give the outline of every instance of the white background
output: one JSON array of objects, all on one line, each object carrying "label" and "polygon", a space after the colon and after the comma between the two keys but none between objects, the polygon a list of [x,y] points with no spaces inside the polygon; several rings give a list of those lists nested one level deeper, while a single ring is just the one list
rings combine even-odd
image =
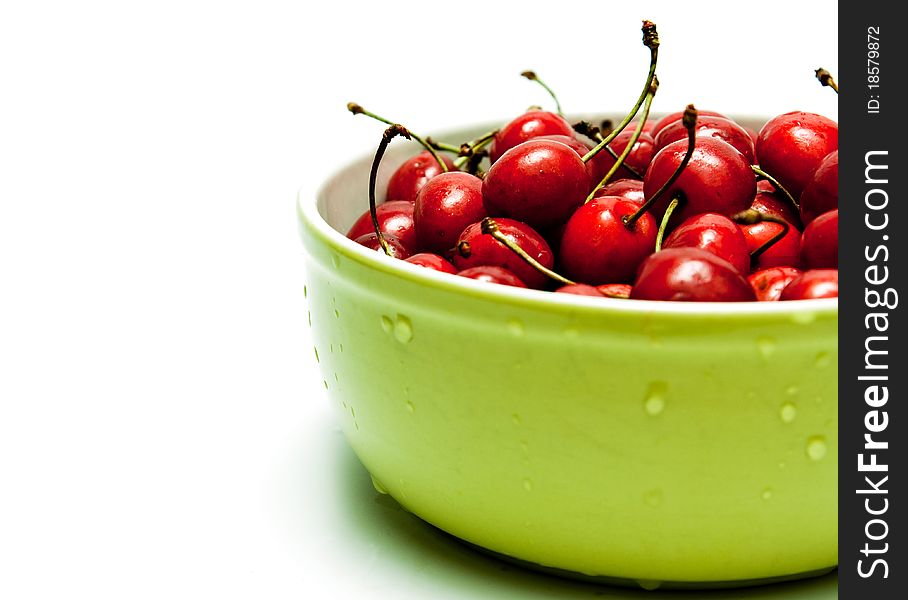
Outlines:
[{"label": "white background", "polygon": [[[418,523],[375,492],[338,432],[317,372],[305,321],[304,268],[293,203],[298,188],[309,194],[332,168],[375,147],[383,127],[343,110],[351,99],[420,131],[508,117],[548,99],[517,73],[531,67],[558,90],[567,111],[622,111],[631,106],[645,76],[648,54],[640,43],[640,18],[654,19],[662,37],[656,112],[674,111],[688,103],[728,113],[768,115],[801,108],[836,117],[836,98],[813,79],[812,68],[837,69],[836,5],[817,2],[561,2],[555,3],[371,2],[55,2],[33,0],[0,7],[0,508],[0,598],[449,598],[638,597],[503,568]],[[798,587],[801,598],[833,594],[834,580]],[[781,590],[753,597],[783,597]]]}]

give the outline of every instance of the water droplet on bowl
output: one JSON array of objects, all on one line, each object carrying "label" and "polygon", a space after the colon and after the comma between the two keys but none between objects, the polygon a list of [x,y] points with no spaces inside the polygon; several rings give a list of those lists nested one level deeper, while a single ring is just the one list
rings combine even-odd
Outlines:
[{"label": "water droplet on bowl", "polygon": [[507,327],[509,331],[512,335],[519,336],[524,335],[524,325],[520,320],[516,319],[509,319],[507,322]]},{"label": "water droplet on bowl", "polygon": [[403,315],[398,314],[394,324],[394,334],[396,339],[400,342],[405,344],[410,342],[413,337],[413,329],[412,324],[409,318]]},{"label": "water droplet on bowl", "polygon": [[386,487],[374,476],[370,474],[371,481],[373,486],[378,493],[387,495],[389,493]]},{"label": "water droplet on bowl", "polygon": [[307,311],[307,314],[308,324],[311,329],[312,323],[311,311]]},{"label": "water droplet on bowl", "polygon": [[824,436],[813,436],[808,439],[806,449],[807,456],[812,460],[817,461],[823,459],[826,455],[828,450],[825,438]]},{"label": "water droplet on bowl", "polygon": [[792,385],[787,388],[786,387],[785,393],[791,396],[793,396],[797,395],[799,391],[799,387],[796,385]]},{"label": "water droplet on bowl", "polygon": [[407,400],[405,403],[406,408],[408,412],[413,413],[415,412],[415,407],[413,403],[411,401]]},{"label": "water droplet on bowl", "polygon": [[313,347],[314,354],[317,362],[320,363],[320,359],[317,347]]},{"label": "water droplet on bowl", "polygon": [[790,423],[794,421],[797,414],[797,410],[794,404],[790,402],[785,402],[780,408],[780,412],[779,412],[781,420],[785,423]]},{"label": "water droplet on bowl", "polygon": [[340,316],[340,312],[336,309],[334,309],[334,316],[337,318],[341,317]]},{"label": "water droplet on bowl", "polygon": [[579,336],[579,330],[575,327],[569,327],[564,330],[564,332],[565,336],[571,338],[575,338]]},{"label": "water droplet on bowl", "polygon": [[340,265],[340,258],[337,254],[333,254],[331,258],[331,260],[332,264],[335,269],[338,269]]},{"label": "water droplet on bowl", "polygon": [[339,377],[337,372],[335,372],[334,375],[335,381],[338,382],[339,382]]},{"label": "water droplet on bowl", "polygon": [[514,413],[511,417],[514,424],[519,426],[522,422],[522,420],[519,414]]},{"label": "water droplet on bowl", "polygon": [[386,315],[381,315],[381,326],[383,330],[387,333],[391,332],[393,328],[393,322],[391,318]]},{"label": "water droplet on bowl", "polygon": [[663,493],[661,489],[654,489],[647,491],[644,495],[644,500],[645,504],[651,507],[657,507],[661,505],[663,501]]},{"label": "water droplet on bowl", "polygon": [[815,361],[815,366],[819,369],[823,369],[828,367],[831,363],[831,355],[827,352],[821,352],[817,354]]},{"label": "water droplet on bowl", "polygon": [[328,390],[329,388],[327,380],[323,380],[323,384],[325,389]]},{"label": "water droplet on bowl", "polygon": [[767,501],[771,499],[773,495],[773,491],[770,487],[766,487],[762,492],[761,497],[763,500]]},{"label": "water droplet on bowl", "polygon": [[308,291],[307,286],[304,285],[303,292],[304,294],[304,298],[307,298],[308,296]]},{"label": "water droplet on bowl", "polygon": [[530,479],[526,477],[523,481],[523,488],[528,492],[532,491],[533,485]]},{"label": "water droplet on bowl", "polygon": [[765,359],[769,359],[774,353],[776,349],[776,343],[774,339],[766,336],[757,338],[756,342],[757,348],[761,356]]},{"label": "water droplet on bowl", "polygon": [[656,416],[660,414],[664,411],[668,386],[665,382],[655,381],[650,384],[644,402],[644,411],[651,416]]},{"label": "water droplet on bowl", "polygon": [[344,351],[344,347],[342,343],[340,343],[338,347],[340,352],[342,352]]}]

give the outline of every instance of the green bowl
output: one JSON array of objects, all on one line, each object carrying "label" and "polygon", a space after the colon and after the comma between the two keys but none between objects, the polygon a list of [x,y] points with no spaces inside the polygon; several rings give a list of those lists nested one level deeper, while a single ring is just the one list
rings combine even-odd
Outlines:
[{"label": "green bowl", "polygon": [[[371,154],[331,175],[315,198],[300,194],[298,212],[307,263],[307,294],[315,351],[328,393],[349,442],[379,488],[424,520],[476,546],[544,570],[647,587],[698,587],[746,585],[825,572],[837,565],[837,301],[819,300],[778,303],[680,303],[588,298],[492,285],[429,270],[367,250],[342,235],[367,206],[367,185]],[[395,166],[415,149],[402,143],[387,154],[379,179],[379,190]],[[476,127],[438,138],[465,140],[486,128]]]}]

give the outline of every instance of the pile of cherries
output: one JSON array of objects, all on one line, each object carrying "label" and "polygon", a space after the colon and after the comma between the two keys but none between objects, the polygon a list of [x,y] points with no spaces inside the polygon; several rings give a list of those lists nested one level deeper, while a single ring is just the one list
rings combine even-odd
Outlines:
[{"label": "pile of cherries", "polygon": [[[389,123],[375,157],[370,180],[370,207],[346,234],[364,246],[426,268],[488,282],[590,296],[672,301],[767,301],[836,297],[838,292],[837,123],[809,112],[789,112],[769,120],[758,133],[716,112],[687,109],[651,122],[647,115],[659,85],[655,73],[659,43],[655,25],[644,20],[643,39],[652,56],[644,89],[633,109],[619,124],[570,123],[562,114],[556,96],[532,71],[523,74],[547,89],[558,107],[557,113],[533,107],[499,129],[462,144],[452,145],[425,139],[352,103],[348,110]],[[389,178],[385,202],[376,204],[377,169],[390,140],[399,135],[419,141],[426,149],[405,161]],[[838,89],[829,73],[821,69],[816,73],[822,84]]]}]

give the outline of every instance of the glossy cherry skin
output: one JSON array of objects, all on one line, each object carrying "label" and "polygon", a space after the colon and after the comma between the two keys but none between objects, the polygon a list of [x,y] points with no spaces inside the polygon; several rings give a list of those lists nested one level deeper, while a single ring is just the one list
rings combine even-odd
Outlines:
[{"label": "glossy cherry skin", "polygon": [[464,172],[446,172],[438,175],[427,182],[420,191],[415,202],[414,215],[415,235],[420,248],[431,252],[442,253],[454,246],[460,233],[469,225],[480,221],[486,214],[482,197],[482,180],[475,176]]},{"label": "glossy cherry skin", "polygon": [[[383,236],[389,247],[391,253],[391,257],[403,260],[411,256],[411,252],[394,236]],[[356,238],[354,241],[359,244],[377,252],[384,254],[377,235],[373,232]]]},{"label": "glossy cherry skin", "polygon": [[[460,270],[483,265],[491,265],[505,268],[517,275],[528,287],[539,289],[544,288],[549,278],[538,271],[510,249],[489,234],[482,233],[481,223],[474,223],[463,230],[456,243],[453,258],[454,265]],[[545,267],[551,269],[554,264],[554,254],[542,236],[526,224],[506,218],[494,219],[502,233]]]},{"label": "glossy cherry skin", "polygon": [[[732,120],[722,117],[706,115],[698,117],[695,129],[696,136],[716,138],[726,142],[744,155],[749,164],[754,164],[754,142],[746,130]],[[656,151],[675,141],[687,139],[688,133],[681,120],[677,120],[663,128],[655,139],[655,147]]]},{"label": "glossy cherry skin", "polygon": [[[388,183],[386,198],[390,200],[400,200],[415,201],[418,193],[422,186],[431,178],[443,172],[435,158],[427,151],[423,151],[404,162],[392,175]],[[442,157],[449,170],[453,170],[455,166],[448,156]]]},{"label": "glossy cherry skin", "polygon": [[783,290],[780,297],[781,301],[825,298],[838,298],[838,269],[814,269],[806,271],[787,285]]},{"label": "glossy cherry skin", "polygon": [[[544,135],[533,139],[556,141],[564,144],[572,148],[581,158],[587,154],[592,148],[591,146],[573,136],[561,135]],[[587,170],[591,179],[591,183],[594,184],[595,168],[595,158],[586,163]]]},{"label": "glossy cherry skin", "polygon": [[645,200],[643,188],[643,181],[636,179],[619,179],[610,182],[601,188],[596,192],[595,197],[615,196],[620,197],[642,206]]},{"label": "glossy cherry skin", "polygon": [[756,295],[758,301],[778,301],[783,290],[789,283],[801,275],[802,271],[793,267],[770,267],[772,268],[762,269],[754,272],[748,277],[748,281],[751,285]]},{"label": "glossy cherry skin", "polygon": [[[651,209],[655,217],[660,220],[672,198],[679,191],[686,197],[672,216],[673,221],[678,222],[700,213],[712,212],[730,217],[748,208],[756,195],[756,180],[750,164],[743,155],[724,141],[707,137],[697,137],[690,161],[678,178]],[[644,191],[647,198],[651,197],[671,176],[686,155],[688,144],[686,140],[680,140],[669,144],[656,153],[644,179]]]},{"label": "glossy cherry skin", "polygon": [[574,150],[562,143],[549,140],[530,140],[509,150],[490,167],[483,181],[482,194],[487,213],[494,217],[508,217],[528,224],[538,230],[544,230],[564,222],[578,206],[582,204],[591,187],[589,174],[585,165]]},{"label": "glossy cherry skin", "polygon": [[760,132],[756,146],[756,152],[761,168],[774,177],[797,199],[810,181],[822,160],[831,152],[838,149],[838,126],[834,121],[816,114],[804,112],[790,112],[776,117],[766,123]]},{"label": "glossy cherry skin", "polygon": [[[634,145],[630,153],[625,159],[624,163],[639,173],[644,174],[649,165],[655,152],[655,141],[650,134],[642,133]],[[596,154],[589,162],[592,166],[592,185],[598,184],[614,165],[616,161],[604,148]],[[619,157],[626,148],[634,132],[628,127],[615,137],[609,146]],[[622,166],[612,178],[630,178],[635,177],[631,171]]]},{"label": "glossy cherry skin", "polygon": [[652,254],[642,263],[631,293],[631,299],[673,301],[725,302],[739,301],[755,301],[756,297],[752,287],[736,268],[726,261],[711,253],[698,248],[672,248]]},{"label": "glossy cherry skin", "polygon": [[704,213],[689,218],[682,222],[663,242],[662,248],[699,248],[707,251],[731,263],[741,274],[746,275],[750,272],[750,252],[747,241],[739,226],[729,218],[715,213]]},{"label": "glossy cherry skin", "polygon": [[823,214],[813,220],[805,229],[801,238],[801,259],[805,267],[809,269],[837,269],[838,263],[838,209]]},{"label": "glossy cherry skin", "polygon": [[[678,111],[667,115],[655,122],[649,132],[654,138],[667,126],[675,122],[680,122],[684,114],[684,111]],[[698,117],[715,116],[726,118],[728,118],[718,112],[706,110],[698,110]]]},{"label": "glossy cherry skin", "polygon": [[[411,253],[415,252],[418,247],[414,225],[414,203],[409,201],[388,201],[377,206],[376,211],[380,230],[384,236],[394,236]],[[354,240],[364,235],[374,232],[370,211],[366,211],[354,224],[347,233],[347,237]]]},{"label": "glossy cherry skin", "polygon": [[504,268],[490,265],[482,265],[457,272],[458,276],[474,279],[480,281],[523,288],[527,287],[521,279],[512,272]]},{"label": "glossy cherry skin", "polygon": [[[788,232],[752,261],[752,268],[756,270],[774,267],[797,267],[801,264],[800,255],[801,233],[793,226],[789,226]],[[777,235],[784,229],[784,225],[768,221],[746,225],[742,224],[738,225],[746,241],[749,252],[753,252]]]},{"label": "glossy cherry skin", "polygon": [[838,150],[827,155],[820,163],[812,178],[806,185],[800,199],[800,214],[801,220],[805,226],[821,214],[838,209]]},{"label": "glossy cherry skin", "polygon": [[502,127],[495,136],[490,148],[490,159],[493,164],[507,151],[530,139],[546,135],[564,135],[573,138],[574,132],[570,124],[561,116],[551,112],[540,110],[529,110]]},{"label": "glossy cherry skin", "polygon": [[423,267],[441,272],[452,274],[456,274],[457,270],[453,264],[437,254],[424,252],[415,254],[405,259],[405,261]]},{"label": "glossy cherry skin", "polygon": [[776,192],[766,191],[760,190],[760,183],[764,182],[758,182],[758,190],[754,199],[749,208],[757,211],[764,215],[770,216],[784,220],[797,229],[801,230],[801,222],[798,213],[789,201]]},{"label": "glossy cherry skin", "polygon": [[619,197],[601,197],[593,199],[576,210],[567,223],[561,241],[559,259],[566,276],[575,281],[595,285],[610,283],[624,283],[632,281],[639,265],[654,250],[657,226],[653,217],[647,212],[629,229],[622,220],[635,213],[640,205]]}]

